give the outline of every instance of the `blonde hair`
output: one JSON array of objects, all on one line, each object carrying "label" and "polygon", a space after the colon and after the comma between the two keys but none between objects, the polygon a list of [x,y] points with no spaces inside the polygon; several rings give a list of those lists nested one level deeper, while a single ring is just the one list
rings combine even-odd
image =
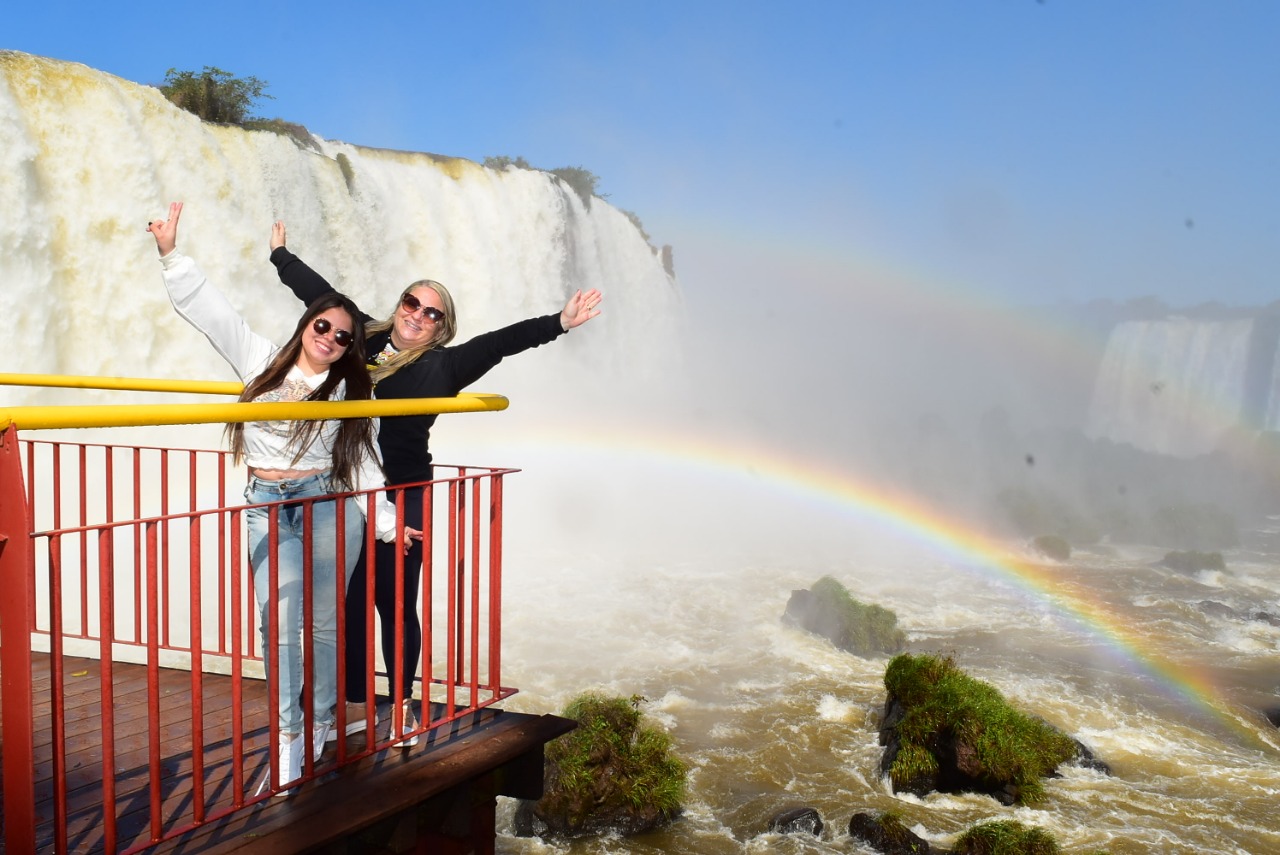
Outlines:
[{"label": "blonde hair", "polygon": [[447,345],[455,337],[457,330],[455,306],[451,295],[440,282],[424,279],[413,282],[402,291],[390,316],[382,321],[371,321],[365,325],[366,336],[370,336],[393,328],[396,314],[400,308],[400,302],[404,296],[412,293],[415,289],[424,287],[433,290],[439,297],[445,317],[434,325],[434,333],[426,342],[400,351],[380,365],[370,367],[370,373],[374,384],[390,376],[403,367],[414,362],[424,353],[433,348]]}]

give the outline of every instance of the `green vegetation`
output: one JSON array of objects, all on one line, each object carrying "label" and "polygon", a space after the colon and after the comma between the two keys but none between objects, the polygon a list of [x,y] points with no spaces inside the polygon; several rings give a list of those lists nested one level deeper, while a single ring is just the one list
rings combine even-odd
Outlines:
[{"label": "green vegetation", "polygon": [[207,121],[236,124],[243,124],[252,118],[249,113],[255,102],[262,98],[272,98],[264,92],[268,84],[254,77],[236,78],[226,71],[212,66],[205,66],[203,72],[180,71],[171,67],[166,73],[165,82],[159,88],[169,101]]},{"label": "green vegetation", "polygon": [[485,158],[483,162],[484,167],[495,170],[504,170],[510,167],[528,170],[535,169],[522,157],[517,157],[513,159],[507,156],[491,156]]},{"label": "green vegetation", "polygon": [[896,615],[892,611],[877,605],[869,605],[856,600],[841,583],[829,576],[824,576],[808,591],[795,591],[787,606],[784,618],[809,631],[826,637],[839,648],[861,656],[867,656],[879,653],[894,653],[903,649],[906,641],[905,634],[898,628]]},{"label": "green vegetation", "polygon": [[301,147],[318,151],[318,147],[307,128],[300,124],[289,122],[279,118],[271,119],[254,118],[239,122],[240,126],[248,130],[265,131],[290,138]]},{"label": "green vegetation", "polygon": [[1013,709],[994,687],[963,674],[949,656],[901,654],[890,660],[883,680],[889,695],[899,701],[905,713],[895,729],[901,746],[889,770],[894,786],[909,789],[912,781],[936,775],[940,767],[937,752],[945,736],[953,738],[956,757],[965,757],[962,772],[979,782],[996,786],[1008,781],[1017,786],[1017,803],[1034,804],[1045,797],[1041,778],[1053,772],[1059,764],[1078,756],[1075,741],[1046,723]]},{"label": "green vegetation", "polygon": [[590,207],[592,197],[608,198],[597,192],[599,177],[582,167],[560,167],[548,171],[563,181],[575,192],[586,206]]},{"label": "green vegetation", "polygon": [[562,714],[579,722],[575,730],[547,744],[548,781],[537,811],[551,828],[572,835],[632,826],[628,818],[643,817],[654,823],[672,819],[680,812],[686,792],[686,765],[671,754],[671,739],[666,733],[641,724],[640,696],[627,699],[586,693],[573,699]]},{"label": "green vegetation", "polygon": [[644,228],[638,215],[634,212],[622,209],[622,213],[630,220],[633,225],[639,232],[646,243],[652,246],[652,242],[650,237]]},{"label": "green vegetation", "polygon": [[1054,837],[1042,829],[1026,826],[1014,820],[998,820],[979,824],[961,833],[952,851],[953,855],[1056,855],[1061,851]]},{"label": "green vegetation", "polygon": [[[567,166],[548,170],[538,170],[548,172],[569,186],[579,197],[586,206],[590,206],[593,197],[607,198],[607,194],[598,193],[599,177],[583,167],[573,167]],[[511,167],[528,170],[537,170],[523,157],[512,158],[504,155],[486,157],[483,162],[484,167],[496,170],[504,170]],[[629,214],[632,219],[638,225],[638,219]]]}]

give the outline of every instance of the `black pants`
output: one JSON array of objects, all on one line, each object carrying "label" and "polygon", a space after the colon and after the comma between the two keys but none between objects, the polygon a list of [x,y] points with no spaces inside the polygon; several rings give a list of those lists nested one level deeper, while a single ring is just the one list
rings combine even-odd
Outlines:
[{"label": "black pants", "polygon": [[[398,682],[404,698],[411,698],[422,645],[422,635],[418,612],[423,545],[416,540],[404,558],[403,599],[403,675],[395,676],[395,596],[395,579],[398,544],[379,541],[374,544],[374,604],[380,623],[381,650],[391,679],[392,695]],[[345,623],[346,700],[353,703],[366,703],[367,662],[366,651],[370,630],[366,618],[368,549],[362,548],[347,589]],[[423,486],[404,489],[404,519],[406,526],[422,530],[422,508]],[[390,490],[387,497],[394,503],[397,491]]]}]

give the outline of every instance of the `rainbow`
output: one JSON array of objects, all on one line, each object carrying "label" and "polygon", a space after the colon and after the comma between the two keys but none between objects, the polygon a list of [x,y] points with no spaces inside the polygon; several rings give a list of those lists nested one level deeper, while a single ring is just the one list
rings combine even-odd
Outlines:
[{"label": "rainbow", "polygon": [[[981,282],[961,281],[945,271],[931,270],[918,263],[860,256],[803,235],[788,235],[784,247],[760,233],[747,240],[712,233],[708,239],[725,242],[723,256],[751,258],[749,266],[764,270],[776,269],[778,280],[798,283],[797,300],[807,303],[817,299],[820,314],[872,314],[888,327],[910,331],[918,341],[953,341],[958,351],[980,352],[998,342],[1002,353],[1016,354],[1020,363],[1038,366],[1037,376],[1060,377],[1072,386],[1095,383],[1108,342],[1096,339],[1049,306],[1016,305],[987,291]],[[1271,465],[1229,429],[1242,421],[1238,401],[1202,384],[1178,389],[1176,393],[1187,402],[1179,417],[1187,419],[1193,433],[1233,440],[1221,448],[1242,466]],[[1150,381],[1165,380],[1165,368],[1149,365]]]},{"label": "rainbow", "polygon": [[1225,699],[1204,670],[1159,656],[1159,640],[1141,636],[1129,628],[1133,621],[1099,599],[1066,588],[1050,567],[1010,553],[1010,544],[989,537],[942,515],[913,497],[863,482],[844,471],[769,449],[686,434],[606,430],[586,431],[579,425],[572,430],[526,432],[522,437],[503,433],[501,452],[518,460],[522,454],[554,452],[558,456],[580,455],[584,450],[656,464],[676,463],[686,470],[696,470],[714,477],[744,479],[758,488],[762,482],[801,501],[815,502],[856,516],[956,562],[962,568],[1011,587],[1035,603],[1044,604],[1078,631],[1103,643],[1114,661],[1132,672],[1153,679],[1167,696],[1251,739],[1280,749],[1246,716]]}]

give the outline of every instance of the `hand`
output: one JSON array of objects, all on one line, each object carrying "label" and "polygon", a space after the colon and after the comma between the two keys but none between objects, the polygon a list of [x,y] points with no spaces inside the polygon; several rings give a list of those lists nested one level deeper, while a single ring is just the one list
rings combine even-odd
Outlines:
[{"label": "hand", "polygon": [[404,531],[403,548],[404,553],[408,555],[414,540],[421,542],[423,539],[423,532],[412,528],[406,525],[403,530]]},{"label": "hand", "polygon": [[600,314],[600,310],[597,308],[602,299],[601,292],[597,289],[591,289],[585,292],[579,290],[571,297],[560,314],[561,326],[566,331],[577,327]]},{"label": "hand", "polygon": [[285,246],[286,242],[286,228],[283,221],[277,221],[273,223],[270,243],[270,249],[273,251],[278,248]]},{"label": "hand", "polygon": [[157,244],[157,248],[161,257],[168,255],[176,246],[177,230],[179,218],[183,207],[183,202],[175,202],[170,204],[169,213],[169,218],[165,220],[154,220],[148,222],[147,231],[153,234]]}]

